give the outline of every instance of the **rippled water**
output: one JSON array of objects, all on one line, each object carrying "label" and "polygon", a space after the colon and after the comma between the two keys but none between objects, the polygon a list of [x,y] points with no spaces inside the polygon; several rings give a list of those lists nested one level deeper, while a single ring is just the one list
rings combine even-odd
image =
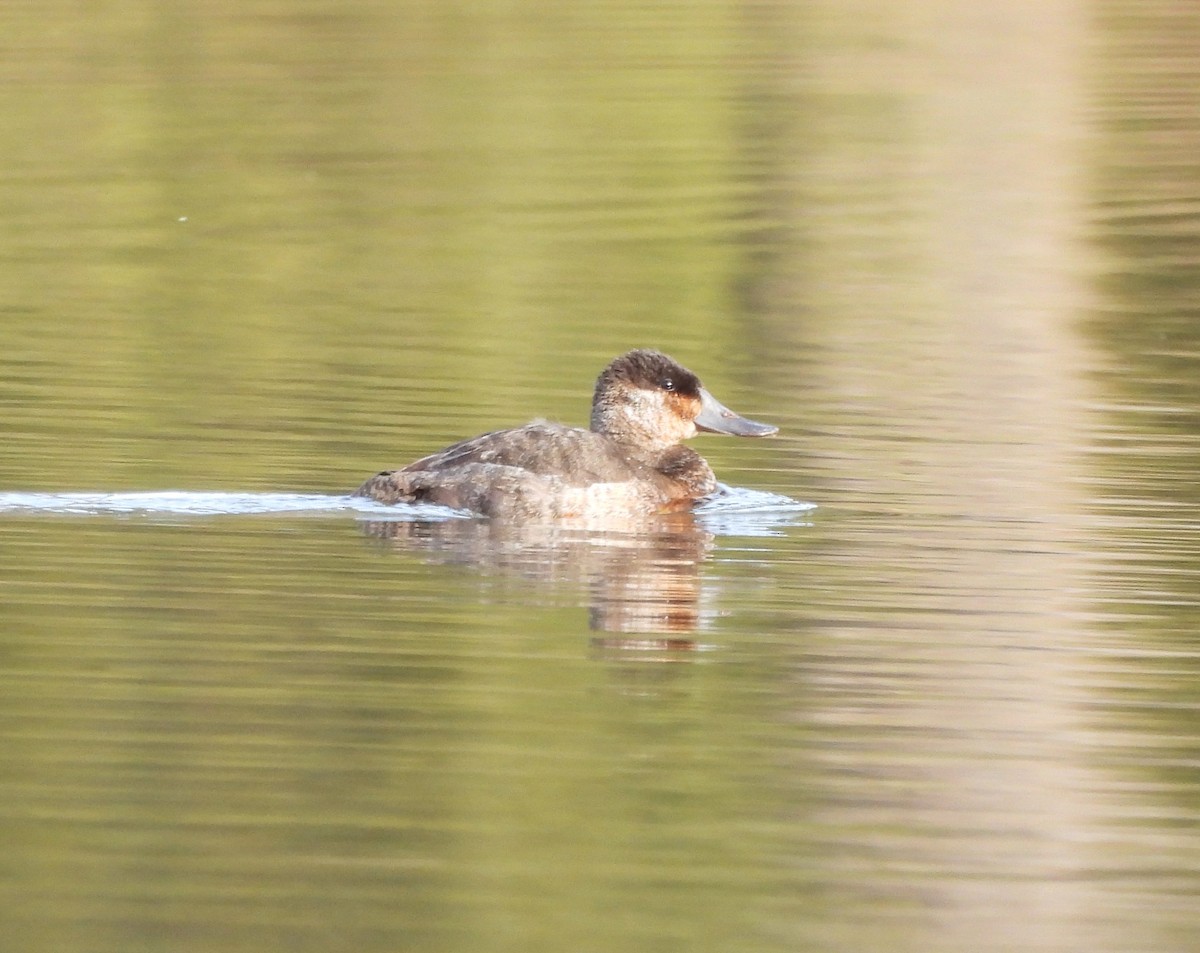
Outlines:
[{"label": "rippled water", "polygon": [[[469,513],[434,504],[383,505],[362,497],[307,494],[164,491],[106,493],[38,493],[20,492],[0,493],[0,513],[31,515],[134,514],[153,516],[214,515],[242,515],[272,513],[313,514],[358,512],[389,521],[443,520],[472,517]],[[729,534],[755,535],[769,531],[771,523],[786,521],[795,513],[805,513],[816,508],[816,504],[793,500],[775,493],[723,486],[718,494],[700,503],[694,512],[705,525],[721,525]]]},{"label": "rippled water", "polygon": [[[1193,55],[1200,19],[1190,3],[789,4],[433,5],[259,1],[166,9],[14,7],[0,32],[0,226],[0,949],[25,951],[504,950],[1186,951],[1200,931],[1200,283],[1200,70]],[[504,526],[434,507],[393,509],[346,496],[364,477],[474,434],[540,417],[583,423],[596,372],[634,345],[672,352],[730,407],[782,428],[772,440],[696,439],[729,493],[694,512],[612,526]]]}]

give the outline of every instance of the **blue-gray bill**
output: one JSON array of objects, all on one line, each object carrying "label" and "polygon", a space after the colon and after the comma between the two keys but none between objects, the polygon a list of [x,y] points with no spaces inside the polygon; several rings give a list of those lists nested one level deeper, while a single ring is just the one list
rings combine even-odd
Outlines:
[{"label": "blue-gray bill", "polygon": [[707,432],[746,437],[759,437],[771,435],[778,431],[778,427],[745,418],[726,408],[705,389],[701,387],[702,408],[700,414],[695,418],[694,422],[698,430]]}]

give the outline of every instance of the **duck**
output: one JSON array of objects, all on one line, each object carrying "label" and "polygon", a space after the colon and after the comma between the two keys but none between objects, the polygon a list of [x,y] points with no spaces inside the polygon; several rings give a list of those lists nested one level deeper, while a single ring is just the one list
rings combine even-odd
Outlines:
[{"label": "duck", "polygon": [[637,517],[688,510],[719,492],[715,473],[701,455],[682,443],[701,432],[754,438],[777,434],[778,427],[746,418],[725,407],[704,388],[698,376],[661,351],[636,348],[612,360],[596,379],[588,429],[541,420],[463,440],[398,469],[383,471],[367,479],[352,495],[385,504],[434,503],[493,519],[522,520],[603,519],[610,516]]}]

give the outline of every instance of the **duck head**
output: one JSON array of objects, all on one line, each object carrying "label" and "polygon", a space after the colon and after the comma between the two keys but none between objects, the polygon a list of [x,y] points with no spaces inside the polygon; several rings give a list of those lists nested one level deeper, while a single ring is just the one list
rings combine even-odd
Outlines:
[{"label": "duck head", "polygon": [[777,432],[777,427],[747,419],[726,408],[705,389],[696,375],[663,353],[639,348],[613,360],[598,378],[594,393],[590,428],[633,448],[651,452],[660,452],[702,432],[748,437],[768,436]]}]

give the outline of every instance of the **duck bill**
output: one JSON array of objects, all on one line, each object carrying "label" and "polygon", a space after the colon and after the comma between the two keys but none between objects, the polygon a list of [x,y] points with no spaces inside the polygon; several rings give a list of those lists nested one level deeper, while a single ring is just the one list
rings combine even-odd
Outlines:
[{"label": "duck bill", "polygon": [[759,437],[771,435],[778,431],[777,427],[742,417],[725,407],[705,389],[701,387],[700,394],[702,402],[701,413],[693,420],[698,431],[745,437]]}]

